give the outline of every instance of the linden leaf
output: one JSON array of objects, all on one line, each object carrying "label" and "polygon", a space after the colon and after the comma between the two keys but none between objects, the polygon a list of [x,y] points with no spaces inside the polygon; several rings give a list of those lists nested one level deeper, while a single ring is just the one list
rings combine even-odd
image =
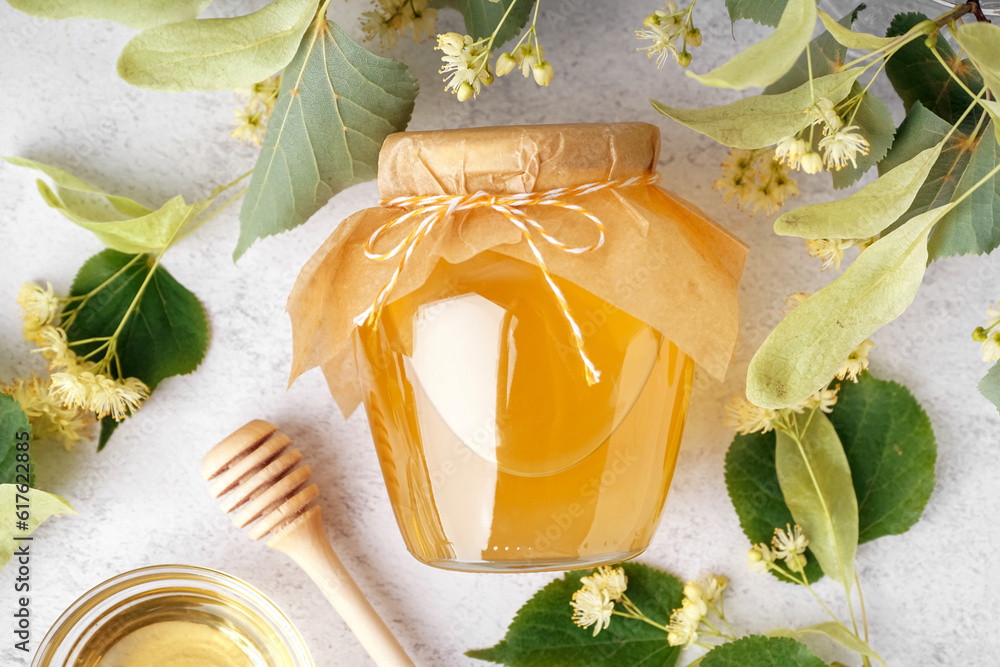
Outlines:
[{"label": "linden leaf", "polygon": [[931,229],[954,205],[947,205],[921,214],[877,241],[863,252],[840,277],[814,294],[789,314],[771,333],[752,359],[748,370],[747,397],[754,404],[771,408],[782,408],[798,404],[828,383],[852,351],[875,331],[900,315],[911,303],[922,280],[927,264],[927,237]]},{"label": "linden leaf", "polygon": [[898,219],[908,210],[930,170],[940,155],[943,146],[942,142],[919,153],[909,160],[897,166],[855,193],[841,199],[826,203],[800,207],[782,215],[774,222],[774,230],[777,235],[794,236],[808,239],[827,238],[866,238],[876,235]]},{"label": "linden leaf", "polygon": [[785,637],[797,640],[810,635],[820,635],[830,638],[846,648],[861,655],[871,657],[881,664],[886,665],[885,661],[865,642],[860,639],[843,625],[832,621],[801,628],[793,629],[782,628],[769,631],[764,634],[769,637]]},{"label": "linden leaf", "polygon": [[831,422],[824,413],[817,411],[811,414],[805,413],[794,418],[800,433],[798,440],[783,431],[777,432],[775,460],[777,474],[783,497],[795,521],[809,540],[809,548],[826,575],[836,580],[849,590],[854,584],[854,561],[858,543],[858,503],[852,481],[851,470],[838,435]]},{"label": "linden leaf", "polygon": [[[799,131],[808,124],[809,118],[806,112],[811,105],[813,99],[809,84],[805,84],[783,94],[751,96],[723,106],[705,108],[685,109],[673,108],[653,100],[650,101],[656,110],[681,124],[709,137],[724,145],[737,148],[754,149],[774,145],[783,138]],[[816,97],[826,97],[837,103],[847,96],[855,80],[861,73],[862,69],[851,69],[818,78],[813,82]]]},{"label": "linden leaf", "polygon": [[[112,250],[105,250],[89,258],[78,272],[71,289],[71,296],[85,295],[104,286],[82,306],[67,327],[67,336],[70,342],[111,336],[118,328],[124,316],[130,313],[117,339],[118,364],[115,369],[120,377],[138,377],[153,391],[161,380],[174,375],[190,373],[199,365],[207,348],[209,333],[205,312],[197,297],[181,285],[160,265],[154,265],[152,255],[138,258]],[[118,422],[107,416],[103,421],[98,450],[104,447]],[[98,342],[73,345],[78,354],[85,355],[98,347]],[[136,305],[129,311],[137,297]]]},{"label": "linden leaf", "polygon": [[21,406],[13,397],[0,392],[0,484],[8,484],[25,483],[29,485],[34,485],[34,465],[30,462],[26,463],[17,461],[19,452],[18,443],[29,443],[31,438],[31,425],[27,416]]},{"label": "linden leaf", "polygon": [[[846,48],[860,49],[870,51],[879,50],[893,43],[897,39],[890,37],[879,37],[867,33],[850,30],[850,24],[845,25],[837,21],[823,10],[818,10],[819,17],[831,37]],[[863,8],[864,4],[858,7]]]},{"label": "linden leaf", "polygon": [[213,0],[144,0],[140,2],[115,0],[60,0],[56,2],[49,0],[7,0],[10,6],[28,15],[50,19],[82,18],[111,20],[136,29],[140,29],[192,19],[196,18]]},{"label": "linden leaf", "polygon": [[827,667],[825,662],[816,656],[807,645],[786,637],[767,637],[760,635],[752,635],[719,645],[712,649],[703,657],[700,667]]},{"label": "linden leaf", "polygon": [[[496,48],[517,36],[527,23],[536,0],[431,0],[427,5],[431,7],[455,9],[463,15],[467,32],[473,39],[488,38],[500,27],[492,45]],[[509,8],[511,12],[504,18]]]},{"label": "linden leaf", "polygon": [[685,74],[709,86],[737,89],[766,86],[776,81],[790,69],[810,42],[817,18],[816,0],[788,0],[779,22],[773,34],[744,50],[722,65],[701,76],[688,70]]},{"label": "linden leaf", "polygon": [[993,366],[979,383],[977,388],[983,396],[995,405],[1000,413],[1000,363]]},{"label": "linden leaf", "polygon": [[410,119],[418,89],[416,80],[403,63],[371,54],[348,37],[334,22],[315,23],[304,39],[298,53],[285,70],[276,106],[271,114],[265,140],[240,211],[241,232],[233,258],[238,258],[258,239],[288,230],[305,222],[333,196],[351,185],[376,178],[378,154],[387,135],[404,129]]},{"label": "linden leaf", "polygon": [[[21,543],[13,538],[18,537],[28,537],[41,524],[50,517],[76,513],[69,503],[61,497],[32,488],[28,489],[28,494],[19,493],[17,484],[0,484],[0,569],[5,566]],[[20,497],[27,496],[29,517],[26,521],[28,529],[24,530],[17,527],[16,518],[17,504],[25,504]]]},{"label": "linden leaf", "polygon": [[[972,139],[956,130],[945,142],[940,154],[909,208],[894,226],[899,226],[920,213],[949,204],[970,191],[1000,162],[1000,145],[993,140],[992,120]],[[994,175],[967,196],[943,217],[932,233],[929,244],[929,257],[934,260],[953,255],[989,253],[1000,245],[1000,175]],[[898,130],[896,141],[884,160],[879,165],[879,173],[884,173],[941,141],[952,127],[917,101]]]},{"label": "linden leaf", "polygon": [[[630,666],[644,664],[671,667],[677,662],[681,648],[669,646],[666,632],[640,621],[614,617],[608,627],[595,637],[591,629],[578,627],[573,623],[570,603],[573,593],[581,588],[580,578],[589,572],[584,570],[569,573],[545,586],[520,608],[502,640],[491,648],[468,651],[466,655],[475,659],[516,667],[574,667],[599,664],[607,667]],[[673,610],[680,607],[683,599],[683,583],[673,575],[638,563],[621,563],[627,577],[627,595],[644,613],[658,623],[667,624]]]},{"label": "linden leaf", "polygon": [[275,0],[256,12],[234,18],[196,19],[146,29],[127,43],[118,60],[118,74],[123,80],[137,87],[168,92],[241,88],[263,80],[284,67],[294,57],[300,41],[316,12],[316,2],[312,0]]},{"label": "linden leaf", "polygon": [[[917,101],[952,126],[974,101],[940,64],[923,39],[917,38],[899,48],[886,63],[885,70],[891,83],[903,102],[907,113]],[[946,62],[950,63],[955,72],[970,90],[978,92],[983,86],[983,78],[965,62],[960,62],[944,37],[938,34],[936,47]],[[906,34],[927,19],[926,15],[918,13],[903,13],[895,16],[887,32],[888,38]],[[966,117],[959,129],[968,134],[978,121],[982,110],[978,109]]]},{"label": "linden leaf", "polygon": [[105,193],[60,169],[27,159],[6,157],[5,160],[12,164],[41,171],[51,178],[60,190],[56,193],[42,180],[37,181],[38,190],[46,204],[79,226],[90,231],[109,248],[132,254],[160,251],[194,229],[197,218],[210,205],[215,194],[203,201],[187,204],[181,195],[174,197],[157,210],[152,210],[128,198]]},{"label": "linden leaf", "polygon": [[788,0],[726,0],[726,5],[732,24],[741,19],[749,19],[761,25],[777,26],[785,10]]}]

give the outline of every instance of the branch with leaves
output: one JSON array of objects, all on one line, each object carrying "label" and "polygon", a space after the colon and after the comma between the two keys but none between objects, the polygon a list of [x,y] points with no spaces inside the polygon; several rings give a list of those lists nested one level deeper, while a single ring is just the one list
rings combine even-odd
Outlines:
[{"label": "branch with leaves", "polygon": [[[934,19],[913,12],[896,15],[883,38],[852,29],[863,4],[838,21],[818,8],[813,0],[752,3],[728,0],[731,18],[747,18],[777,27],[772,34],[706,74],[686,73],[707,86],[737,89],[765,86],[764,92],[718,108],[685,109],[654,102],[657,111],[733,149],[715,186],[744,209],[772,213],[799,190],[791,173],[830,173],[835,187],[846,188],[875,166],[880,176],[861,189],[839,200],[800,208],[781,215],[773,224],[776,234],[803,237],[811,254],[823,260],[823,268],[838,270],[848,248],[858,247],[860,254],[839,278],[811,296],[772,331],[751,362],[747,382],[748,399],[761,407],[780,409],[795,405],[828,384],[839,367],[873,333],[899,316],[912,302],[929,263],[954,255],[990,253],[1000,245],[1000,112],[1000,28],[987,22],[977,1],[960,4]],[[908,110],[905,121],[896,129],[886,106],[869,89],[883,71]],[[1000,336],[992,306],[985,325],[974,330],[986,361],[1000,361]],[[1000,373],[995,366],[979,386],[983,394],[1000,408]],[[947,42],[949,33],[967,57],[963,60]],[[818,20],[826,31],[812,39]]]}]

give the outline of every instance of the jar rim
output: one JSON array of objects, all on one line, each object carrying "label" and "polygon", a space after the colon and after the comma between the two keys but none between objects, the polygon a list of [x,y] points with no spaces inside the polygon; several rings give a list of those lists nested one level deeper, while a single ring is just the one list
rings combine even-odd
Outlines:
[{"label": "jar rim", "polygon": [[91,588],[63,611],[44,636],[31,663],[32,667],[46,667],[60,664],[51,660],[60,658],[59,651],[66,643],[74,644],[87,632],[116,616],[105,613],[116,603],[115,598],[120,594],[145,584],[163,584],[144,591],[141,599],[160,591],[168,589],[168,585],[181,583],[208,591],[218,590],[231,595],[241,603],[241,614],[253,616],[273,631],[293,661],[294,667],[313,667],[313,662],[303,639],[288,616],[269,598],[257,588],[238,577],[207,567],[179,564],[161,564],[138,568],[115,575]]},{"label": "jar rim", "polygon": [[379,155],[378,182],[380,196],[385,200],[408,196],[463,194],[484,191],[493,194],[516,194],[640,176],[655,171],[659,155],[660,135],[658,126],[642,122],[619,122],[488,127],[394,133],[385,140]]}]

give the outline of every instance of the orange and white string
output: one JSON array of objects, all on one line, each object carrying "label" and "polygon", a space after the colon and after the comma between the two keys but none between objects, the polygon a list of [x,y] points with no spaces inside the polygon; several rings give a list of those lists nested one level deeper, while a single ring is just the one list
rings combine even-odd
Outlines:
[{"label": "orange and white string", "polygon": [[[561,251],[573,254],[583,254],[602,248],[606,237],[604,224],[582,207],[567,200],[604,190],[634,186],[653,185],[658,179],[658,175],[654,173],[630,178],[596,182],[568,188],[559,188],[547,191],[502,195],[491,194],[481,191],[469,194],[396,197],[379,203],[384,207],[411,209],[399,217],[378,228],[367,241],[365,249],[366,258],[377,261],[385,261],[401,255],[400,261],[391,277],[378,293],[372,306],[356,318],[356,324],[375,324],[381,310],[417,246],[441,223],[456,212],[480,208],[490,208],[501,214],[518,229],[535,259],[571,330],[575,347],[584,365],[588,384],[593,385],[599,381],[600,373],[585,352],[581,329],[571,313],[563,292],[555,282],[539,249],[534,234]],[[541,224],[526,215],[525,209],[535,206],[552,206],[576,212],[590,221],[598,232],[598,239],[589,246],[570,246],[548,233]],[[405,238],[387,252],[379,253],[372,250],[383,235],[396,228],[413,223],[419,220]]]}]

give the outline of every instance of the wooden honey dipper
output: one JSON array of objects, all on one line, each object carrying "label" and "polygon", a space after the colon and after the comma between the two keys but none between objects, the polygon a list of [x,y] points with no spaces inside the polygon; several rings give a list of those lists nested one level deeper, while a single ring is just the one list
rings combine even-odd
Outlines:
[{"label": "wooden honey dipper", "polygon": [[214,498],[225,497],[220,504],[226,514],[236,511],[232,518],[234,525],[242,528],[255,521],[248,534],[256,541],[269,534],[267,545],[290,556],[312,579],[357,637],[365,649],[379,667],[413,667],[413,663],[346,570],[334,551],[323,529],[320,507],[313,502],[318,496],[318,486],[309,483],[311,471],[308,465],[296,467],[302,460],[302,453],[296,449],[285,452],[292,442],[272,424],[262,420],[253,420],[213,447],[203,458],[202,475],[211,482],[210,491]]}]

